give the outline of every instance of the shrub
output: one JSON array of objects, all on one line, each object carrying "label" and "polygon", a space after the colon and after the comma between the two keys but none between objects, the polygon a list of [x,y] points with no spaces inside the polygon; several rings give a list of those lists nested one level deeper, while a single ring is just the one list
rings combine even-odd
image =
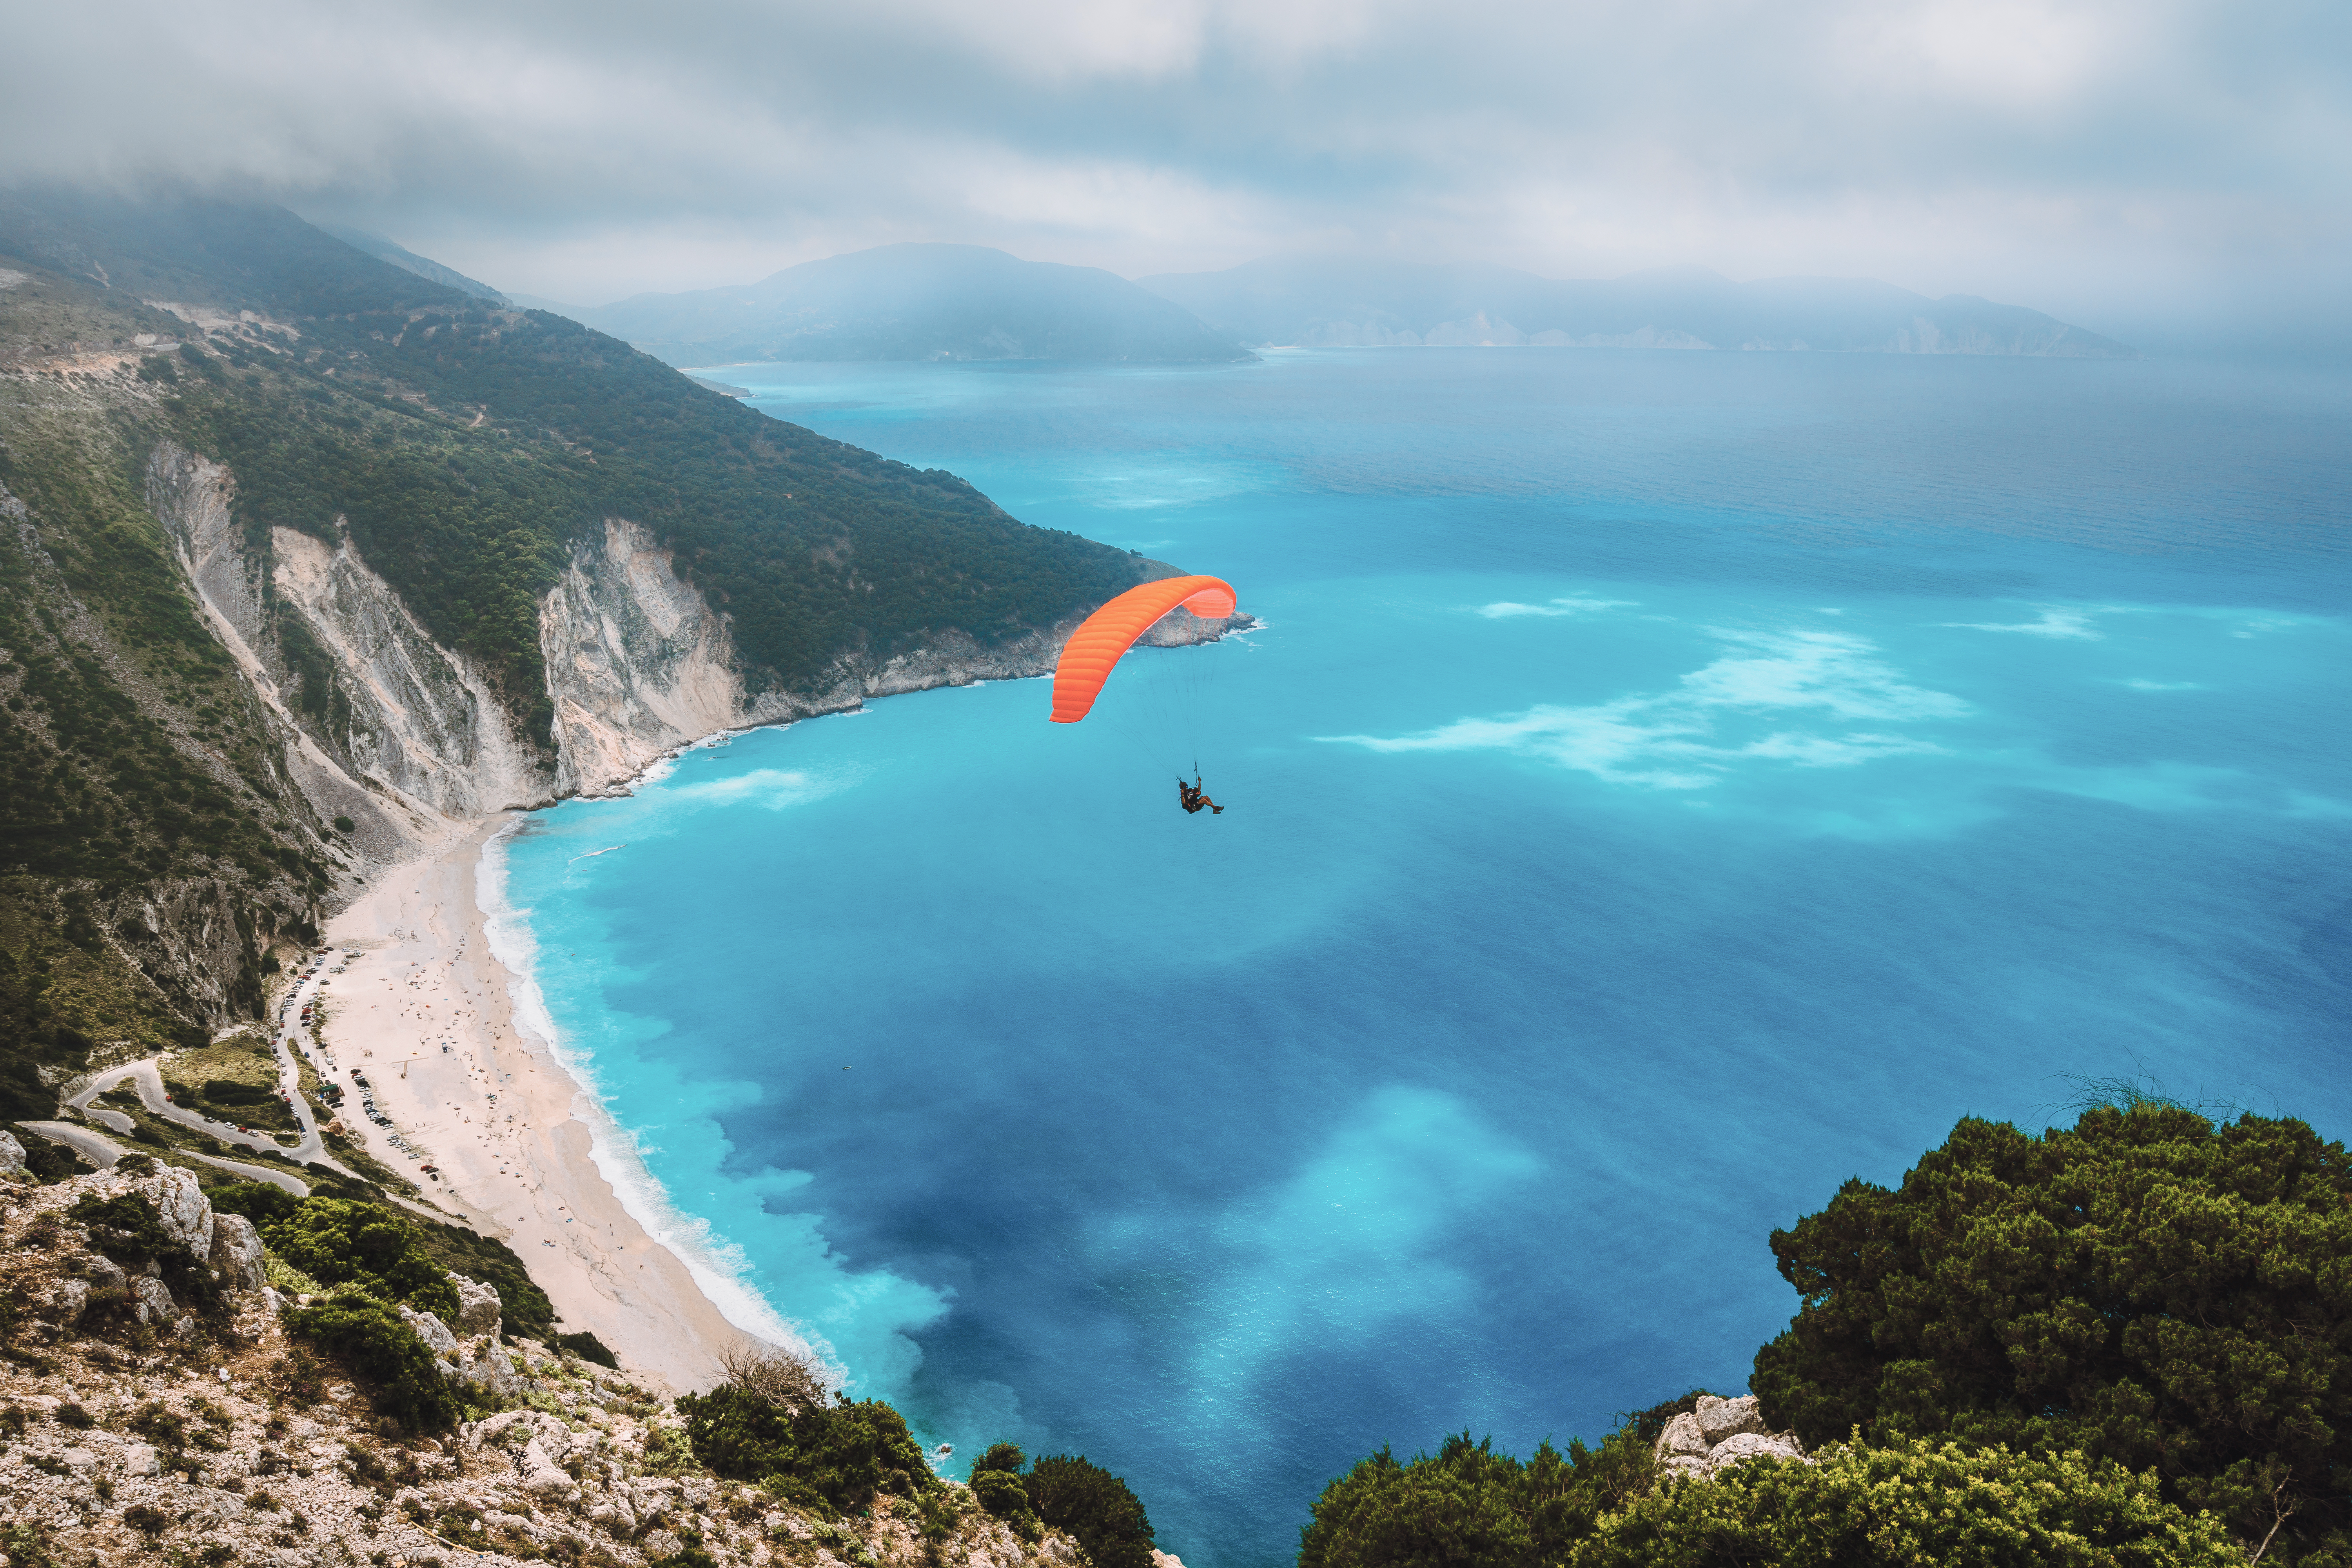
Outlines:
[{"label": "shrub", "polygon": [[728,1384],[705,1395],[683,1395],[677,1401],[697,1460],[722,1478],[761,1482],[776,1479],[789,1483],[778,1494],[818,1498],[831,1510],[867,1506],[878,1492],[914,1499],[935,1482],[899,1413],[882,1401],[844,1403],[791,1412],[743,1387]]},{"label": "shrub", "polygon": [[667,1557],[648,1560],[647,1568],[719,1568],[716,1560],[705,1547],[703,1536],[699,1532],[689,1530],[679,1531],[680,1550]]},{"label": "shrub", "polygon": [[146,1504],[135,1504],[125,1510],[121,1517],[124,1523],[135,1531],[151,1537],[161,1533],[170,1527],[171,1518],[161,1510]]},{"label": "shrub", "polygon": [[2155,1478],[2071,1453],[2054,1457],[2026,1456],[1999,1447],[1969,1452],[1957,1445],[1900,1440],[1885,1447],[1835,1445],[1811,1465],[1755,1460],[1706,1480],[1677,1480],[1599,1521],[1597,1532],[1569,1557],[1570,1568],[1715,1568],[1716,1564],[1769,1563],[1780,1568],[1911,1568],[1916,1564],[1964,1564],[1973,1568],[2242,1568],[2248,1557],[2211,1515],[2190,1516],[2163,1499]]},{"label": "shrub", "polygon": [[719,1358],[729,1384],[761,1397],[789,1412],[826,1406],[833,1402],[830,1382],[822,1364],[808,1355],[758,1341],[742,1340],[721,1350]]},{"label": "shrub", "polygon": [[[20,1140],[26,1151],[26,1169],[45,1183],[53,1184],[73,1176],[93,1173],[95,1168],[69,1147],[50,1142],[35,1135]],[[47,1117],[53,1107],[37,1108],[32,1114]]]},{"label": "shrub", "polygon": [[[1021,1539],[1034,1542],[1042,1535],[1042,1523],[1033,1507],[1024,1480],[1013,1468],[975,1467],[968,1482],[976,1500],[986,1512],[1008,1524]],[[1017,1466],[1019,1450],[1002,1443],[990,1452],[1012,1448]]]},{"label": "shrub", "polygon": [[299,1200],[294,1211],[262,1227],[264,1239],[290,1267],[329,1285],[354,1284],[388,1303],[404,1303],[452,1321],[459,1306],[457,1292],[440,1264],[425,1249],[414,1229],[397,1215],[377,1205],[335,1198],[311,1197]]},{"label": "shrub", "polygon": [[560,1350],[567,1351],[583,1360],[613,1369],[618,1369],[616,1355],[592,1332],[584,1331],[556,1335],[549,1342]]},{"label": "shrub", "polygon": [[284,1314],[289,1331],[310,1340],[372,1393],[377,1410],[411,1432],[442,1431],[454,1426],[462,1413],[430,1350],[393,1310],[363,1295],[345,1295],[311,1307],[292,1310]]},{"label": "shrub", "polygon": [[1142,1504],[1124,1480],[1081,1457],[1050,1456],[1037,1458],[1024,1482],[1031,1506],[1044,1525],[1064,1530],[1078,1542],[1094,1568],[1151,1568],[1154,1532]]},{"label": "shrub", "polygon": [[1301,1536],[1298,1568],[1415,1568],[1436,1563],[1454,1568],[1536,1568],[1562,1562],[1573,1543],[1590,1534],[1603,1512],[1646,1492],[1655,1471],[1649,1447],[1629,1426],[1612,1435],[1597,1450],[1573,1440],[1564,1457],[1547,1441],[1524,1463],[1464,1434],[1447,1438],[1437,1454],[1400,1464],[1385,1447],[1326,1489]]},{"label": "shrub", "polygon": [[2166,1497],[2191,1510],[2210,1510],[2249,1543],[2273,1537],[2272,1559],[2337,1562],[2352,1550],[2352,1503],[2341,1480],[2352,1465],[2352,1162],[2300,1121],[2245,1116],[2221,1128],[2187,1108],[2148,1102],[2087,1110],[2074,1127],[2031,1137],[2008,1125],[1966,1119],[1893,1190],[1849,1181],[1827,1209],[1771,1237],[1783,1273],[1803,1300],[1790,1328],[1759,1352],[1752,1382],[1769,1419],[1819,1445],[1857,1429],[1871,1442],[1926,1435],[2039,1454],[2071,1450],[2157,1474]]}]

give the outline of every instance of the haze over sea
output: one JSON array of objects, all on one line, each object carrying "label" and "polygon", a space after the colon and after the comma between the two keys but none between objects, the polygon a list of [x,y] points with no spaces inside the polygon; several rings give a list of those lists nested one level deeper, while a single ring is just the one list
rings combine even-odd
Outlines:
[{"label": "haze over sea", "polygon": [[[2352,378],[2335,366],[1475,350],[1275,353],[1262,365],[1170,371],[1024,364],[728,366],[768,412],[910,463],[959,472],[1016,516],[1229,578],[1264,629],[1210,649],[1140,654],[1085,725],[1049,726],[1040,681],[924,693],[693,752],[632,797],[543,811],[509,844],[509,888],[553,1021],[674,1202],[763,1300],[966,1463],[990,1439],[1087,1456],[1128,1478],[1189,1568],[1286,1563],[1320,1486],[1383,1443],[1406,1455],[1465,1428],[1522,1454],[1697,1385],[1730,1393],[1796,1306],[1767,1241],[1853,1176],[1891,1184],[1960,1116],[2069,1121],[2079,1077],[2134,1076],[2352,1132],[2347,621]],[[1191,727],[1129,740],[1135,700],[1193,684]],[[1194,746],[1221,816],[1182,815],[1167,775]]]}]

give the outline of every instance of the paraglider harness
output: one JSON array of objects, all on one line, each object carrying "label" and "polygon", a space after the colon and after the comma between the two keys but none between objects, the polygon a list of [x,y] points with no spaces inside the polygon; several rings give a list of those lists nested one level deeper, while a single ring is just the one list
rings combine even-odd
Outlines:
[{"label": "paraglider harness", "polygon": [[1205,795],[1197,771],[1194,781],[1188,784],[1179,776],[1180,804],[1188,814],[1196,814],[1205,806],[1214,814],[1221,814],[1223,809]]}]

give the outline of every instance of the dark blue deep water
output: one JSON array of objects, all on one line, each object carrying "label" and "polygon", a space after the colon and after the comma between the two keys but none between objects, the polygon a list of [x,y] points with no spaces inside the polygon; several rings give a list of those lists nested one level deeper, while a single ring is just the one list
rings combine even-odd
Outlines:
[{"label": "dark blue deep water", "polygon": [[[693,752],[632,798],[541,812],[510,845],[510,895],[555,1026],[599,1087],[749,1323],[780,1314],[964,1461],[992,1438],[1087,1455],[1129,1478],[1190,1568],[1283,1563],[1322,1483],[1382,1443],[1407,1453],[1466,1427],[1520,1452],[1700,1384],[1729,1393],[1794,1308],[1766,1241],[1853,1176],[1890,1183],[1966,1114],[2046,1125],[2094,1078],[2133,1075],[2352,1131],[2347,581],[2352,376],[2307,367],[1589,352],[1402,351],[1291,354],[1227,370],[958,365],[728,367],[775,416],[973,482],[1015,515],[1228,577],[1265,629],[1214,649],[1139,656],[1086,725],[1048,726],[1042,682],[926,693]],[[1223,817],[1180,814],[1167,774],[1195,750]]]}]

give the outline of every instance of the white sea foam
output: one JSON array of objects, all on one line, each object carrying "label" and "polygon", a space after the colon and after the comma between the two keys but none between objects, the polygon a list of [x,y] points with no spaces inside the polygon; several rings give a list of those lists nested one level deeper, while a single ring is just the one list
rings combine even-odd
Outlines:
[{"label": "white sea foam", "polygon": [[1507,718],[1466,718],[1416,735],[1318,737],[1382,752],[1505,750],[1537,755],[1609,782],[1676,791],[1710,788],[1740,762],[1775,762],[1803,768],[1850,767],[1892,755],[1936,752],[1943,749],[1933,741],[1874,729],[1832,735],[1783,729],[1754,740],[1734,742],[1720,737],[1720,727],[1736,716],[1814,710],[1838,721],[1908,722],[1964,718],[1973,710],[1962,699],[1906,683],[1862,637],[1811,628],[1776,634],[1717,629],[1712,634],[1733,650],[1682,678],[1675,689],[1584,707],[1542,705]]},{"label": "white sea foam", "polygon": [[2032,636],[2054,639],[2099,640],[2106,635],[2093,625],[2091,616],[2105,607],[2075,608],[2036,606],[2042,610],[2039,620],[2024,623],[1937,623],[1941,627]]},{"label": "white sea foam", "polygon": [[1480,607],[1475,612],[1486,618],[1507,618],[1524,616],[1561,617],[1620,608],[1638,607],[1638,602],[1570,596],[1554,598],[1541,605],[1506,601],[1494,603]]},{"label": "white sea foam", "polygon": [[476,894],[491,954],[509,974],[509,994],[518,1031],[540,1044],[574,1083],[573,1111],[591,1131],[591,1157],[628,1213],[655,1242],[676,1255],[698,1286],[730,1323],[768,1342],[803,1349],[833,1364],[830,1346],[785,1320],[746,1278],[752,1267],[742,1250],[704,1219],[681,1211],[647,1167],[636,1137],[610,1113],[586,1054],[572,1048],[554,1021],[534,972],[538,947],[525,910],[509,900],[508,842],[528,818],[520,814],[487,841],[476,870]]}]

